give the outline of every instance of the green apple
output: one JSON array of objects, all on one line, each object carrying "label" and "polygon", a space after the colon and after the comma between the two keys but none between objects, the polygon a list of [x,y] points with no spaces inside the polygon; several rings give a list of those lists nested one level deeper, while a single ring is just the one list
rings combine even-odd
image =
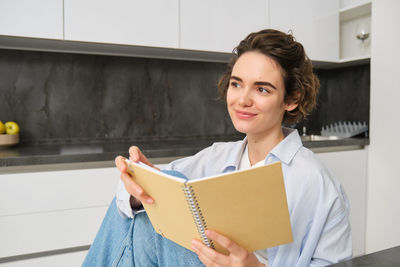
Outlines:
[{"label": "green apple", "polygon": [[0,134],[4,134],[6,131],[5,125],[1,122],[3,121],[0,121]]},{"label": "green apple", "polygon": [[20,129],[19,128],[18,124],[16,122],[10,121],[5,123],[6,133],[9,134],[18,134]]}]

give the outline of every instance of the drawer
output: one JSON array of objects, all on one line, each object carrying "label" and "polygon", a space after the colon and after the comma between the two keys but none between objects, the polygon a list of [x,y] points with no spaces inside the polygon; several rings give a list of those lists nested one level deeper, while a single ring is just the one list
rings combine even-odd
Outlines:
[{"label": "drawer", "polygon": [[90,245],[94,239],[103,219],[108,207],[109,203],[105,206],[55,211],[21,215],[0,217],[0,258],[5,257],[67,248]]},{"label": "drawer", "polygon": [[115,194],[119,179],[119,171],[115,168],[97,168],[95,169],[72,170],[8,174],[0,175],[0,205],[0,217],[4,216],[17,215],[40,212],[46,212],[60,210],[103,206],[108,205]]},{"label": "drawer", "polygon": [[85,257],[87,253],[87,250],[84,251],[74,252],[55,255],[40,257],[22,260],[0,263],[0,267],[55,267],[53,266],[62,267],[81,266]]}]

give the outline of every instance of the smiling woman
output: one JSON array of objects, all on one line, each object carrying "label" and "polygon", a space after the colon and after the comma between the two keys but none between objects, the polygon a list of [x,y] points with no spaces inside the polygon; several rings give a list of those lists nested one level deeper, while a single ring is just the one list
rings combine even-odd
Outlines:
[{"label": "smiling woman", "polygon": [[[219,93],[221,98],[225,99],[231,78],[233,76],[232,71],[238,59],[244,54],[250,52],[257,52],[268,57],[272,60],[271,65],[275,65],[275,69],[279,71],[284,84],[285,93],[284,98],[286,103],[293,102],[302,104],[284,114],[284,122],[289,124],[303,120],[315,107],[319,86],[319,79],[314,75],[311,61],[307,56],[302,45],[296,41],[292,35],[282,34],[280,32],[272,30],[264,30],[259,32],[249,34],[235,49],[234,53],[225,73],[221,78],[218,84]],[[255,65],[253,69],[257,69]]]},{"label": "smiling woman", "polygon": [[[227,91],[226,99],[229,113],[235,127],[239,132],[246,133],[248,143],[255,143],[270,137],[273,135],[276,143],[283,139],[283,134],[281,130],[281,122],[286,111],[290,111],[297,107],[297,103],[284,103],[285,90],[283,78],[278,64],[274,62],[271,58],[258,52],[247,52],[240,57],[236,62],[232,71],[231,81]],[[263,158],[259,158],[254,160],[250,159],[251,163],[257,162]]]},{"label": "smiling woman", "polygon": [[[209,229],[205,232],[208,238],[218,243],[228,251],[228,255],[221,254],[196,239],[192,240],[192,250],[187,249],[157,234],[148,219],[140,203],[155,204],[154,199],[149,195],[135,182],[134,175],[128,174],[124,156],[118,156],[115,161],[120,173],[121,181],[115,201],[110,207],[102,226],[90,250],[83,266],[109,266],[120,262],[124,266],[324,266],[351,257],[352,249],[350,228],[348,218],[348,201],[339,183],[320,162],[311,151],[304,147],[296,130],[283,127],[282,123],[291,123],[299,121],[307,116],[315,106],[319,83],[312,71],[311,62],[305,54],[303,46],[294,40],[293,36],[274,30],[265,30],[249,34],[235,49],[230,63],[218,86],[221,98],[226,100],[228,112],[236,130],[247,135],[244,140],[235,142],[216,143],[192,156],[171,162],[163,171],[177,171],[190,179],[196,179],[281,161],[293,237],[292,243],[256,251],[248,251],[228,237],[219,233],[222,229]],[[131,160],[155,167],[135,145],[129,149]],[[254,193],[244,191],[238,198]],[[121,224],[125,227],[114,227]]]}]

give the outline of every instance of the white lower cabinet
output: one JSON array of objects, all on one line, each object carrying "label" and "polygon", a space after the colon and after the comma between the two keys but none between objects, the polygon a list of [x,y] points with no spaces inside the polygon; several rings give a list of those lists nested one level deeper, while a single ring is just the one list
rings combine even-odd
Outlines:
[{"label": "white lower cabinet", "polygon": [[59,267],[80,267],[87,253],[86,249],[85,251],[74,252],[56,255],[40,257],[16,261],[1,263],[0,264],[1,267]]},{"label": "white lower cabinet", "polygon": [[[117,168],[98,168],[74,170],[32,172],[0,175],[0,238],[0,267],[49,266],[80,266],[87,252],[81,251],[29,258],[25,255],[87,246],[91,244],[99,228],[110,202],[114,196],[119,178],[119,174]],[[341,183],[347,195],[351,205],[350,216],[353,238],[353,256],[365,254],[365,229],[367,153],[365,149],[347,151],[318,153],[316,154]],[[21,256],[26,259],[13,260]]]},{"label": "white lower cabinet", "polygon": [[317,155],[331,172],[341,183],[345,191],[350,203],[350,219],[353,241],[353,256],[357,256],[365,254],[366,208],[367,167],[367,149],[356,150],[335,152],[317,153]]},{"label": "white lower cabinet", "polygon": [[119,174],[116,168],[99,168],[91,169],[33,172],[0,175],[0,239],[0,266],[64,266],[80,266],[86,251],[66,253],[57,255],[33,258],[18,261],[18,257],[27,258],[26,254],[47,253],[56,250],[62,251],[87,246],[91,244],[99,228],[108,207],[115,194],[119,178]]}]

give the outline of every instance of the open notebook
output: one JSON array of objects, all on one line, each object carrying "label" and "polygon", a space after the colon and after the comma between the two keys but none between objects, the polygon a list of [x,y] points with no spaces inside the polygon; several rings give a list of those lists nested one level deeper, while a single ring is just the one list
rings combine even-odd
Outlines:
[{"label": "open notebook", "polygon": [[142,203],[156,232],[186,248],[191,249],[191,239],[197,238],[207,245],[223,253],[227,253],[219,244],[208,239],[204,233],[205,229],[212,229],[226,236],[249,251],[253,251],[292,242],[292,235],[282,171],[280,162],[195,180],[190,180],[170,175],[152,168],[142,163],[133,163],[127,159],[126,164],[135,182],[141,186],[147,194],[156,201],[152,204]]}]

